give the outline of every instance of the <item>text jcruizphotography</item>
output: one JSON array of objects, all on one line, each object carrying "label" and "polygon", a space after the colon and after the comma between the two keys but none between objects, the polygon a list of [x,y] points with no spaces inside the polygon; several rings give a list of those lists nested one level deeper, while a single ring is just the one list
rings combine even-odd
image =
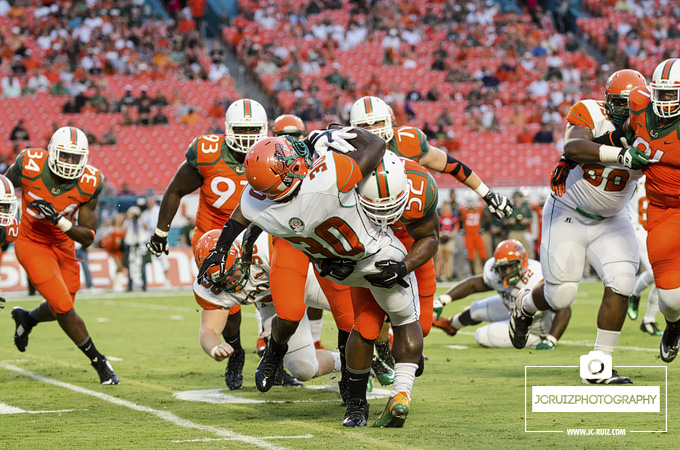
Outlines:
[{"label": "text jcruizphotography", "polygon": [[532,412],[660,412],[660,386],[533,386],[531,400]]}]

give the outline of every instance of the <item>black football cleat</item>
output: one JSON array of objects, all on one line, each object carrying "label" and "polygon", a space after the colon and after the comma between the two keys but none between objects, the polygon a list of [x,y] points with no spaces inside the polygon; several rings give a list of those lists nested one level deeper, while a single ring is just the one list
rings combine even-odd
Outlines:
[{"label": "black football cleat", "polygon": [[28,337],[33,327],[32,325],[28,325],[27,320],[29,313],[30,312],[21,307],[14,307],[11,314],[15,322],[15,328],[14,341],[15,345],[20,352],[25,352],[28,342]]},{"label": "black football cleat", "polygon": [[225,373],[225,383],[230,390],[235,390],[242,387],[243,377],[243,370],[245,359],[245,351],[242,349],[235,350],[233,354],[229,357]]},{"label": "black football cleat", "polygon": [[108,360],[104,357],[100,358],[95,358],[91,363],[97,372],[100,378],[100,384],[105,385],[115,385],[119,384],[119,379],[113,370]]},{"label": "black football cleat", "polygon": [[343,426],[348,427],[362,427],[366,426],[369,412],[369,404],[365,399],[351,398],[348,402],[345,416],[343,422]]},{"label": "black football cleat", "polygon": [[278,369],[274,379],[274,386],[280,386],[299,387],[304,385],[285,370],[284,366],[282,361]]},{"label": "black football cleat", "polygon": [[288,348],[288,344],[284,344],[278,353],[272,352],[272,345],[273,339],[270,339],[255,372],[255,382],[257,389],[262,392],[266,392],[271,389],[275,382],[275,379],[279,366],[282,365],[283,359]]},{"label": "black football cleat", "polygon": [[598,385],[608,385],[615,384],[613,385],[633,384],[632,379],[628,377],[619,375],[616,370],[612,370],[612,376],[608,378],[598,379],[582,379],[582,384]]},{"label": "black football cleat", "polygon": [[680,333],[680,321],[670,322],[666,318],[667,325],[665,330],[663,333],[660,344],[660,356],[663,361],[669,363],[674,360],[678,353]]},{"label": "black football cleat", "polygon": [[531,295],[531,291],[528,291],[528,294],[520,295],[516,298],[514,307],[510,317],[509,329],[509,336],[514,348],[521,349],[525,347],[529,336],[529,329],[533,321],[534,314],[530,314],[524,311],[522,301],[525,295]]}]

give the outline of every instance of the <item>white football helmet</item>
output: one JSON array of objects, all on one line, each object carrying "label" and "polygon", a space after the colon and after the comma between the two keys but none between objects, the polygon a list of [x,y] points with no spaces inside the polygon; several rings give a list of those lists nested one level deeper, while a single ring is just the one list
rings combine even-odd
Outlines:
[{"label": "white football helmet", "polygon": [[397,155],[390,151],[386,151],[382,160],[375,169],[358,184],[358,194],[360,206],[372,222],[380,226],[384,230],[399,219],[406,207],[410,192],[409,184],[403,163]]},{"label": "white football helmet", "polygon": [[53,173],[61,178],[69,180],[76,179],[80,177],[88,161],[89,150],[89,146],[87,138],[84,132],[77,128],[73,127],[62,127],[54,132],[47,147],[49,153],[48,158],[48,166]]},{"label": "white football helmet", "polygon": [[381,137],[388,143],[394,135],[393,128],[392,114],[389,106],[380,98],[371,96],[367,96],[361,98],[354,103],[350,111],[350,124],[354,127],[358,127],[363,128]]},{"label": "white football helmet", "polygon": [[225,136],[228,147],[233,150],[240,153],[247,153],[253,144],[260,139],[266,137],[268,132],[268,120],[266,112],[263,106],[257,101],[250,99],[239,99],[231,104],[228,108],[225,115]]},{"label": "white football helmet", "polygon": [[675,58],[668,59],[657,66],[653,73],[650,86],[653,109],[657,116],[664,118],[670,118],[680,115],[680,59]]},{"label": "white football helmet", "polygon": [[18,204],[13,185],[4,175],[0,175],[0,226],[8,226],[12,224],[18,209]]}]

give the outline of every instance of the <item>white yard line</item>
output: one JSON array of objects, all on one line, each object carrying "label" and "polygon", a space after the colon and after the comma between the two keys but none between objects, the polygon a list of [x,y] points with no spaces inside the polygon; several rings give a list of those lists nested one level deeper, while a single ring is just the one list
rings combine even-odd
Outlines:
[{"label": "white yard line", "polygon": [[[174,440],[170,442],[177,443],[205,442],[235,440],[228,438],[201,438],[203,439],[181,440]],[[265,440],[278,439],[309,439],[315,436],[307,433],[306,435],[296,436],[267,436],[261,437],[259,438]]]},{"label": "white yard line", "polygon": [[[50,378],[45,377],[5,362],[0,362],[0,368],[12,371],[39,381],[50,384],[82,394],[91,396],[113,404],[126,407],[133,410],[148,413],[168,422],[181,427],[191,429],[195,429],[213,434],[224,439],[234,440],[261,448],[272,450],[287,450],[286,448],[269,443],[260,438],[239,434],[227,429],[211,426],[202,425],[179,417],[170,412],[158,410],[106,394]],[[282,439],[287,436],[281,436]]]}]

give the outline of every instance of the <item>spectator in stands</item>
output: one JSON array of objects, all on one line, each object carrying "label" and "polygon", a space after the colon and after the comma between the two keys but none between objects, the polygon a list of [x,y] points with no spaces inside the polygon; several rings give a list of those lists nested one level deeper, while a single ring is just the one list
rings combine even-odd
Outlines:
[{"label": "spectator in stands", "polygon": [[136,105],[137,99],[132,93],[132,87],[131,85],[127,85],[126,87],[125,85],[125,92],[119,103],[120,103],[121,107],[124,106],[131,107]]},{"label": "spectator in stands", "polygon": [[216,83],[221,80],[229,78],[230,74],[229,70],[224,62],[220,61],[218,62],[212,62],[209,69],[208,78],[211,82]]},{"label": "spectator in stands", "polygon": [[273,56],[269,53],[264,53],[261,57],[255,68],[255,73],[257,73],[260,77],[266,75],[275,75],[280,71],[279,66],[275,62]]},{"label": "spectator in stands", "polygon": [[137,100],[138,123],[144,125],[151,125],[151,111],[153,100],[147,95],[148,87],[143,85],[140,89],[141,91],[141,96]]},{"label": "spectator in stands", "polygon": [[423,98],[422,97],[416,86],[416,82],[412,82],[411,85],[411,89],[406,95],[406,100],[409,101],[419,101]]},{"label": "spectator in stands", "polygon": [[222,135],[226,132],[225,131],[222,125],[224,122],[220,120],[216,119],[214,119],[211,126],[208,131],[207,134],[211,134]]},{"label": "spectator in stands", "polygon": [[507,116],[507,121],[508,125],[511,125],[519,127],[525,127],[527,123],[526,117],[525,113],[521,112],[518,105],[514,103],[512,112]]},{"label": "spectator in stands", "polygon": [[105,96],[101,92],[101,88],[96,86],[94,95],[89,99],[89,103],[94,107],[97,113],[104,113],[108,112],[109,108],[109,104]]},{"label": "spectator in stands", "polygon": [[134,288],[138,286],[145,292],[147,287],[145,264],[152,262],[144,244],[151,233],[140,219],[141,211],[138,206],[131,206],[127,211],[126,233],[123,241],[125,250],[124,262],[127,262],[128,272],[128,292],[133,291]]},{"label": "spectator in stands", "polygon": [[156,89],[156,92],[152,102],[154,107],[155,106],[164,106],[168,105],[168,101],[166,97],[163,94],[160,89]]},{"label": "spectator in stands", "polygon": [[609,22],[607,29],[605,30],[606,52],[606,58],[610,61],[615,61],[619,48],[618,40],[619,34],[617,30],[613,27],[613,23]]},{"label": "spectator in stands", "polygon": [[153,117],[152,120],[152,124],[155,125],[166,125],[170,122],[169,121],[168,117],[164,114],[162,106],[156,107],[156,113]]},{"label": "spectator in stands", "polygon": [[24,120],[20,119],[14,127],[11,132],[9,138],[10,141],[26,141],[30,140],[29,133],[25,127]]},{"label": "spectator in stands", "polygon": [[133,196],[137,194],[134,191],[130,189],[129,184],[125,181],[122,185],[122,186],[117,195],[122,196]]},{"label": "spectator in stands", "polygon": [[206,0],[188,0],[187,3],[193,20],[196,26],[196,28],[202,35],[205,33],[204,26],[204,18],[205,14]]},{"label": "spectator in stands", "polygon": [[444,201],[439,212],[440,229],[439,236],[439,246],[435,258],[435,267],[436,277],[438,282],[447,281],[453,278],[454,269],[453,266],[453,256],[455,248],[455,236],[459,231],[461,223],[459,210],[454,212],[449,201]]},{"label": "spectator in stands", "polygon": [[448,107],[444,107],[441,113],[437,116],[436,123],[437,127],[445,128],[453,126],[453,118],[450,112]]},{"label": "spectator in stands", "polygon": [[553,128],[551,124],[541,124],[541,129],[534,135],[533,140],[534,143],[553,143],[554,141]]},{"label": "spectator in stands", "polygon": [[529,143],[534,142],[534,138],[536,134],[529,129],[527,125],[524,125],[521,132],[517,135],[516,142],[519,143]]},{"label": "spectator in stands", "polygon": [[48,79],[43,73],[41,69],[35,69],[31,77],[29,77],[27,85],[27,93],[32,94],[38,92],[44,93],[49,91],[51,85]]},{"label": "spectator in stands", "polygon": [[7,156],[4,154],[0,153],[0,173],[4,174],[7,170],[9,168],[9,164],[7,160]]},{"label": "spectator in stands", "polygon": [[196,125],[200,123],[201,119],[200,115],[192,108],[189,108],[188,113],[181,117],[180,122],[185,125],[190,125],[188,126]]},{"label": "spectator in stands", "polygon": [[440,94],[436,84],[433,84],[426,94],[426,99],[429,101],[438,101],[440,97]]},{"label": "spectator in stands", "polygon": [[332,66],[332,72],[324,78],[329,84],[337,85],[343,90],[345,90],[347,86],[347,80],[340,72],[341,67],[339,63],[335,62]]},{"label": "spectator in stands", "polygon": [[50,94],[53,95],[64,95],[68,94],[68,90],[60,80],[57,80],[52,86],[50,90]]},{"label": "spectator in stands", "polygon": [[495,109],[493,104],[484,104],[486,105],[481,105],[479,110],[481,115],[480,126],[480,130],[488,132],[501,132],[501,126],[498,120]]},{"label": "spectator in stands", "polygon": [[8,98],[15,98],[20,96],[22,92],[22,89],[20,81],[16,76],[12,75],[4,76],[0,83],[2,90],[2,96]]},{"label": "spectator in stands", "polygon": [[128,126],[133,125],[137,122],[132,118],[129,107],[126,105],[122,105],[121,108],[121,114],[122,114],[121,118],[120,125],[124,126]]},{"label": "spectator in stands", "polygon": [[111,145],[116,145],[117,141],[117,136],[115,135],[113,126],[110,126],[108,130],[102,137],[102,145],[110,146]]},{"label": "spectator in stands", "polygon": [[87,138],[89,146],[90,145],[96,145],[98,142],[96,135],[95,135],[85,127],[81,127],[82,130],[85,134]]}]

